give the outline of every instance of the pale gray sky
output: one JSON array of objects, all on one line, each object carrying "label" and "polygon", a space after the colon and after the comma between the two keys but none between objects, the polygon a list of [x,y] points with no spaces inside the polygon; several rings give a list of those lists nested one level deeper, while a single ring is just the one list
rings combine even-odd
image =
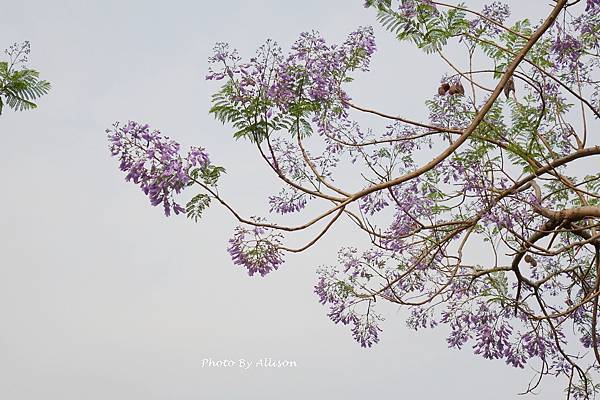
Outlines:
[{"label": "pale gray sky", "polygon": [[[113,121],[133,119],[146,122],[184,143],[206,146],[214,161],[228,167],[222,190],[247,215],[266,212],[265,197],[276,183],[248,144],[233,141],[230,131],[207,114],[213,83],[203,81],[214,41],[229,41],[246,57],[269,36],[287,47],[303,30],[319,29],[329,41],[339,41],[359,25],[377,25],[372,11],[363,10],[361,0],[295,1],[92,1],[0,1],[0,48],[17,41],[32,41],[31,64],[54,86],[37,111],[18,113],[7,110],[0,118],[0,178],[3,183],[0,210],[0,398],[14,400],[293,399],[361,399],[373,397],[431,399],[512,399],[525,388],[531,374],[474,356],[470,350],[447,350],[443,330],[414,332],[407,329],[399,312],[389,312],[380,344],[370,350],[359,348],[346,328],[332,325],[313,292],[315,266],[335,262],[337,249],[353,236],[341,227],[306,254],[289,257],[285,267],[263,279],[249,278],[243,269],[233,266],[225,247],[235,224],[229,214],[214,206],[199,225],[181,218],[166,219],[159,208],[152,208],[137,187],[125,183],[108,151],[104,131]],[[378,47],[371,74],[361,76],[351,94],[365,104],[416,118],[423,116],[423,103],[445,70],[440,62],[397,42],[376,28]],[[235,360],[267,357],[297,361],[295,369],[202,369],[203,358]],[[520,13],[544,11],[546,1],[519,2]],[[548,380],[542,391],[543,398],[557,398],[562,387]]]}]

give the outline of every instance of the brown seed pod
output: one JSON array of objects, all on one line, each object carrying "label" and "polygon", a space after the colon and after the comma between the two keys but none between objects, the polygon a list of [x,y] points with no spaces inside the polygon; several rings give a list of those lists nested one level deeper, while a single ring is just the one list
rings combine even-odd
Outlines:
[{"label": "brown seed pod", "polygon": [[455,85],[457,89],[457,93],[461,95],[464,95],[465,91],[463,85],[459,82],[455,84]]},{"label": "brown seed pod", "polygon": [[450,86],[448,93],[451,95],[457,94],[460,95],[464,95],[464,88],[460,82],[458,82]]},{"label": "brown seed pod", "polygon": [[507,82],[504,87],[503,90],[506,97],[508,99],[509,96],[511,91],[515,92],[515,87],[513,78],[511,77]]},{"label": "brown seed pod", "polygon": [[528,254],[524,257],[524,261],[535,267],[537,266],[537,262],[531,255]]},{"label": "brown seed pod", "polygon": [[447,83],[442,83],[438,89],[438,94],[441,96],[445,95],[448,91],[450,89],[450,85]]}]

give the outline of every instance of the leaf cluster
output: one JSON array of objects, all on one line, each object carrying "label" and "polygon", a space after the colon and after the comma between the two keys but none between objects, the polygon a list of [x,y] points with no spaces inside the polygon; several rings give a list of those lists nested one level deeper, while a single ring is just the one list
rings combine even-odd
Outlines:
[{"label": "leaf cluster", "polygon": [[51,87],[50,83],[44,80],[40,80],[38,71],[31,69],[24,69],[14,70],[13,65],[4,61],[0,63],[0,114],[2,113],[4,105],[6,105],[13,110],[20,111],[38,108],[34,101],[48,93]]},{"label": "leaf cluster", "polygon": [[239,95],[238,83],[233,80],[230,80],[223,85],[219,91],[212,96],[212,106],[209,112],[214,115],[217,120],[224,124],[230,124],[237,130],[232,134],[235,139],[245,138],[255,143],[261,143],[272,132],[282,130],[289,131],[292,135],[304,137],[311,135],[313,131],[309,119],[309,114],[318,110],[320,105],[315,102],[300,98],[290,104],[285,113],[273,112],[276,107],[270,99],[263,95],[245,98]]},{"label": "leaf cluster", "polygon": [[201,218],[203,213],[205,209],[209,207],[211,199],[208,195],[204,194],[198,194],[189,201],[186,206],[186,214],[189,219],[193,219],[195,223]]},{"label": "leaf cluster", "polygon": [[414,16],[400,12],[394,10],[384,2],[380,2],[377,9],[379,9],[377,18],[383,27],[396,35],[398,39],[402,41],[407,40],[412,42],[419,48],[428,53],[434,53],[440,51],[447,43],[450,38],[459,36],[467,30],[469,26],[465,13],[458,8],[454,8],[447,11],[440,11],[431,5],[424,2],[418,2],[414,4],[415,11]]}]

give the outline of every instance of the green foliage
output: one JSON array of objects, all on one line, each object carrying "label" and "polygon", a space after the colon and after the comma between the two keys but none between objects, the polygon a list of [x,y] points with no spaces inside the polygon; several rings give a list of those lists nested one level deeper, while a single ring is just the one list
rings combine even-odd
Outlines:
[{"label": "green foliage", "polygon": [[305,118],[301,117],[297,117],[291,126],[290,126],[289,130],[293,135],[298,136],[302,138],[309,136],[313,133],[312,124]]},{"label": "green foliage", "polygon": [[[487,40],[477,34],[469,39],[485,53],[489,58],[493,60],[495,67],[494,78],[499,79],[515,56],[523,47],[527,42],[526,37],[530,37],[533,33],[533,29],[529,20],[525,19],[516,22],[509,31],[503,31],[491,40]],[[528,53],[527,60],[542,68],[547,68],[551,66],[549,54],[551,45],[550,39],[546,38],[539,39]]]},{"label": "green foliage", "polygon": [[[527,42],[523,37],[519,36],[512,32],[502,32],[499,36],[498,40],[499,44],[495,45],[495,49],[490,54],[494,60],[495,64],[495,78],[500,78],[503,72],[512,61],[514,59],[514,55],[520,51],[524,47]],[[532,34],[531,24],[528,19],[524,19],[524,20],[516,22],[511,28],[513,31],[518,32],[527,37]]]},{"label": "green foliage", "polygon": [[[585,184],[585,190],[589,192],[596,193],[600,193],[600,173],[594,175],[590,175],[586,176],[584,180]],[[591,205],[600,205],[600,199],[596,197],[588,200]]]},{"label": "green foliage", "polygon": [[[288,131],[294,136],[298,135],[303,138],[312,134],[313,130],[308,117],[312,113],[317,111],[321,108],[321,104],[300,97],[289,105],[286,113],[277,113],[270,115],[269,111],[274,108],[272,102],[263,95],[245,98],[240,95],[236,81],[230,80],[223,85],[219,91],[212,96],[212,106],[209,112],[213,114],[215,118],[224,124],[231,124],[236,130],[232,136],[236,139],[244,138],[260,144],[272,132],[283,130]],[[302,91],[300,83],[298,90]]]},{"label": "green foliage", "polygon": [[[48,93],[51,87],[50,83],[44,80],[39,80],[39,74],[36,70],[27,68],[15,69],[15,66],[22,61],[18,57],[8,62],[4,61],[0,62],[0,114],[2,113],[4,105],[6,105],[13,110],[20,111],[38,108],[34,101]],[[22,56],[18,52],[16,56]],[[17,48],[15,45],[11,50]],[[12,56],[11,52],[6,53]]]},{"label": "green foliage", "polygon": [[211,199],[208,195],[204,194],[198,194],[189,201],[186,206],[186,214],[189,219],[193,219],[195,223],[201,218],[204,210],[210,206]]},{"label": "green foliage", "polygon": [[376,6],[378,9],[383,10],[387,7],[387,8],[391,7],[391,0],[366,0],[364,6],[367,8],[371,7]]},{"label": "green foliage", "polygon": [[211,186],[216,186],[221,174],[225,173],[225,168],[220,166],[209,165],[202,168],[196,168],[192,169],[189,173],[193,180],[190,183],[191,186],[195,183],[194,180],[201,180],[205,184]]},{"label": "green foliage", "polygon": [[254,142],[259,143],[266,137],[268,130],[268,125],[264,116],[268,106],[260,97],[254,97],[247,102],[241,101],[237,86],[232,79],[224,84],[220,90],[212,96],[212,106],[209,112],[214,114],[215,118],[224,124],[228,123],[238,130],[233,134],[234,138],[238,139],[243,137],[248,138]]},{"label": "green foliage", "polygon": [[335,282],[334,286],[334,290],[337,295],[341,298],[347,298],[351,295],[355,293],[354,288],[353,286],[342,280],[339,280]]},{"label": "green foliage", "polygon": [[415,15],[413,16],[400,13],[393,10],[388,6],[384,4],[379,4],[378,20],[384,28],[396,35],[398,39],[402,41],[407,40],[411,41],[419,48],[428,53],[432,53],[440,51],[447,43],[450,38],[459,36],[467,30],[469,25],[464,12],[458,9],[451,9],[445,12],[437,10],[432,6],[426,3],[419,3],[415,5]]},{"label": "green foliage", "polygon": [[492,287],[496,290],[497,294],[503,296],[503,297],[508,295],[509,283],[506,274],[503,272],[495,272],[487,275],[488,280]]}]

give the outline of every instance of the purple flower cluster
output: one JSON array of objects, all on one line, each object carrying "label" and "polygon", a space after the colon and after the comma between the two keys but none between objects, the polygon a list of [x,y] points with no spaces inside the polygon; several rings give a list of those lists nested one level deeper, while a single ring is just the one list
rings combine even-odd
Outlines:
[{"label": "purple flower cluster", "polygon": [[111,155],[119,157],[121,170],[126,173],[125,179],[139,185],[142,190],[150,199],[151,205],[156,206],[162,203],[166,217],[171,215],[171,209],[176,215],[185,211],[183,207],[175,201],[174,196],[190,184],[189,170],[196,167],[203,168],[209,165],[209,157],[203,148],[192,147],[185,157],[180,156],[180,144],[164,136],[157,130],[151,131],[148,125],[131,121],[122,126],[118,123],[114,124],[112,129],[106,131],[110,144]]},{"label": "purple flower cluster", "polygon": [[[510,15],[510,9],[507,5],[498,1],[495,1],[490,4],[485,5],[480,13],[491,20],[495,21],[500,24],[502,24],[507,20]],[[486,34],[497,34],[502,31],[500,27],[483,18],[477,18],[469,22],[471,32],[477,35]]]},{"label": "purple flower cluster", "polygon": [[346,77],[348,72],[356,69],[364,71],[368,70],[370,59],[376,48],[372,28],[363,27],[350,34],[345,42],[340,46],[328,45],[318,32],[306,32],[301,34],[299,39],[294,43],[287,57],[283,57],[279,45],[269,40],[248,63],[240,63],[240,56],[225,43],[218,43],[215,47],[215,54],[208,60],[211,64],[207,80],[220,80],[228,77],[236,86],[231,100],[242,103],[260,99],[271,106],[264,113],[271,113],[271,118],[278,114],[272,107],[287,111],[291,105],[304,101],[317,103],[338,101],[347,97],[339,87]]},{"label": "purple flower cluster", "polygon": [[434,202],[427,196],[429,192],[422,184],[422,180],[418,178],[403,184],[392,188],[394,204],[396,210],[391,223],[385,233],[385,238],[381,239],[381,246],[391,251],[400,253],[406,250],[409,245],[405,240],[418,226],[415,216],[429,216]]},{"label": "purple flower cluster", "polygon": [[375,271],[383,267],[385,258],[384,253],[378,250],[368,251],[359,255],[356,248],[349,247],[339,250],[338,257],[340,263],[339,270],[335,268],[320,268],[317,273],[318,278],[315,290],[321,304],[329,306],[328,317],[335,323],[341,323],[345,325],[352,325],[351,331],[354,339],[363,347],[371,347],[379,341],[379,334],[381,330],[379,323],[384,319],[374,310],[374,304],[371,298],[358,298],[354,287],[362,288],[372,277]]},{"label": "purple flower cluster", "polygon": [[578,38],[582,44],[591,49],[596,50],[600,49],[600,7],[597,7],[588,13],[584,13],[573,20],[573,25],[577,33]]},{"label": "purple flower cluster", "polygon": [[[257,226],[247,227],[239,226],[235,229],[233,237],[229,241],[228,251],[233,260],[234,264],[242,266],[248,270],[248,275],[253,276],[256,272],[263,276],[270,272],[279,268],[283,262],[283,256],[280,247],[282,236],[263,227]],[[258,223],[262,221],[256,217],[254,222]]]},{"label": "purple flower cluster", "polygon": [[410,310],[410,314],[406,321],[407,326],[415,330],[415,331],[424,328],[433,328],[437,326],[438,322],[436,319],[434,314],[430,308],[418,307],[412,307]]},{"label": "purple flower cluster", "polygon": [[389,198],[385,193],[381,191],[377,191],[361,198],[359,204],[360,209],[364,214],[372,215],[381,211],[386,208],[389,204]]},{"label": "purple flower cluster", "polygon": [[[318,184],[313,178],[313,173],[308,168],[304,160],[304,156],[300,148],[288,139],[280,137],[276,137],[270,141],[270,152],[265,156],[276,172],[297,183],[301,183],[313,179],[313,184]],[[278,194],[270,195],[268,199],[270,207],[270,212],[276,212],[280,214],[284,214],[296,212],[304,209],[308,201],[313,197],[293,187],[283,188]],[[305,154],[311,161],[321,177],[329,178],[331,174],[331,169],[334,168],[338,160],[335,154],[331,154],[327,148],[319,157],[312,157],[308,150],[305,150]]]},{"label": "purple flower cluster", "polygon": [[275,212],[281,214],[285,214],[297,212],[301,210],[306,206],[307,200],[307,195],[304,193],[294,189],[290,190],[282,189],[279,194],[270,196],[268,200],[270,205],[270,212]]},{"label": "purple flower cluster", "polygon": [[229,44],[222,42],[215,43],[213,50],[213,55],[209,59],[209,74],[204,78],[207,80],[221,80],[228,76],[232,77],[234,71],[239,72],[238,64],[241,60],[241,58],[235,49],[230,48]]},{"label": "purple flower cluster", "polygon": [[503,23],[507,20],[510,15],[510,10],[507,4],[502,3],[498,1],[495,1],[490,4],[484,6],[481,13],[487,17],[499,23]]},{"label": "purple flower cluster", "polygon": [[303,160],[303,156],[301,150],[289,140],[281,137],[276,137],[271,142],[271,149],[272,153],[267,154],[267,158],[272,166],[278,170],[278,172],[295,181],[302,181],[309,175],[305,164]]},{"label": "purple flower cluster", "polygon": [[363,348],[370,347],[379,342],[379,334],[382,330],[375,321],[375,317],[373,316],[369,319],[368,315],[363,318],[358,321],[359,322],[354,322],[353,326],[351,330],[353,337]]},{"label": "purple flower cluster", "polygon": [[553,41],[551,49],[555,56],[556,62],[560,64],[567,64],[572,66],[577,65],[582,54],[583,50],[582,43],[576,38],[565,32],[559,32]]},{"label": "purple flower cluster", "polygon": [[318,32],[304,32],[294,44],[287,58],[279,66],[276,71],[277,75],[274,84],[269,88],[268,95],[278,106],[286,110],[293,104],[302,100],[326,104],[348,98],[340,87],[348,71],[358,69],[364,71],[368,70],[370,58],[376,49],[374,39],[372,27],[363,27],[351,33],[345,42],[340,46],[328,45]]},{"label": "purple flower cluster", "polygon": [[586,0],[586,6],[585,11],[591,13],[596,13],[600,12],[600,0]]},{"label": "purple flower cluster", "polygon": [[425,5],[429,7],[433,12],[437,12],[437,9],[434,3],[430,0],[401,0],[398,5],[398,13],[405,18],[413,18],[417,16],[418,12],[418,6]]},{"label": "purple flower cluster", "polygon": [[383,319],[371,309],[371,300],[365,300],[368,304],[368,312],[363,312],[357,311],[361,302],[353,298],[348,290],[342,282],[328,281],[324,272],[319,278],[315,288],[315,293],[319,296],[321,304],[325,305],[329,304],[329,309],[328,317],[336,324],[341,323],[344,325],[352,325],[351,331],[354,339],[363,347],[370,347],[379,342],[379,334],[382,330],[377,323]]},{"label": "purple flower cluster", "polygon": [[[600,62],[596,56],[600,47],[600,7],[597,0],[586,2],[586,8],[577,15],[571,14],[568,19],[557,21],[551,29],[550,58],[552,65],[551,70],[556,74],[568,85],[580,85],[589,86],[592,90],[589,97],[590,104],[597,109],[599,94],[596,75]],[[560,110],[569,102],[561,96],[555,99],[556,107]],[[570,137],[568,141],[572,141],[574,137]]]},{"label": "purple flower cluster", "polygon": [[407,0],[400,2],[400,3],[398,7],[398,11],[403,17],[408,18],[412,18],[416,16],[417,14],[417,7],[416,9],[417,4],[418,3],[413,0]]},{"label": "purple flower cluster", "polygon": [[[469,113],[470,109],[466,102],[464,96],[458,96],[437,96],[432,100],[428,102],[430,110],[429,119],[432,125],[443,127],[464,129],[468,125],[470,116]],[[452,85],[460,81],[453,82],[447,82]]]},{"label": "purple flower cluster", "polygon": [[524,368],[529,358],[537,357],[544,361],[557,353],[551,338],[546,337],[539,331],[529,331],[524,333],[514,330],[508,320],[512,317],[506,314],[510,312],[506,309],[495,309],[483,302],[479,302],[476,306],[473,306],[469,309],[462,309],[456,304],[451,305],[442,315],[441,322],[450,324],[451,330],[447,340],[450,348],[460,348],[470,341],[474,342],[473,347],[474,353],[488,359],[504,359],[507,364],[519,368]]},{"label": "purple flower cluster", "polygon": [[376,51],[376,44],[372,27],[360,27],[357,31],[351,32],[346,40],[341,47],[338,53],[346,62],[346,68],[352,70],[357,69],[363,71],[368,71],[370,63],[371,57]]}]

